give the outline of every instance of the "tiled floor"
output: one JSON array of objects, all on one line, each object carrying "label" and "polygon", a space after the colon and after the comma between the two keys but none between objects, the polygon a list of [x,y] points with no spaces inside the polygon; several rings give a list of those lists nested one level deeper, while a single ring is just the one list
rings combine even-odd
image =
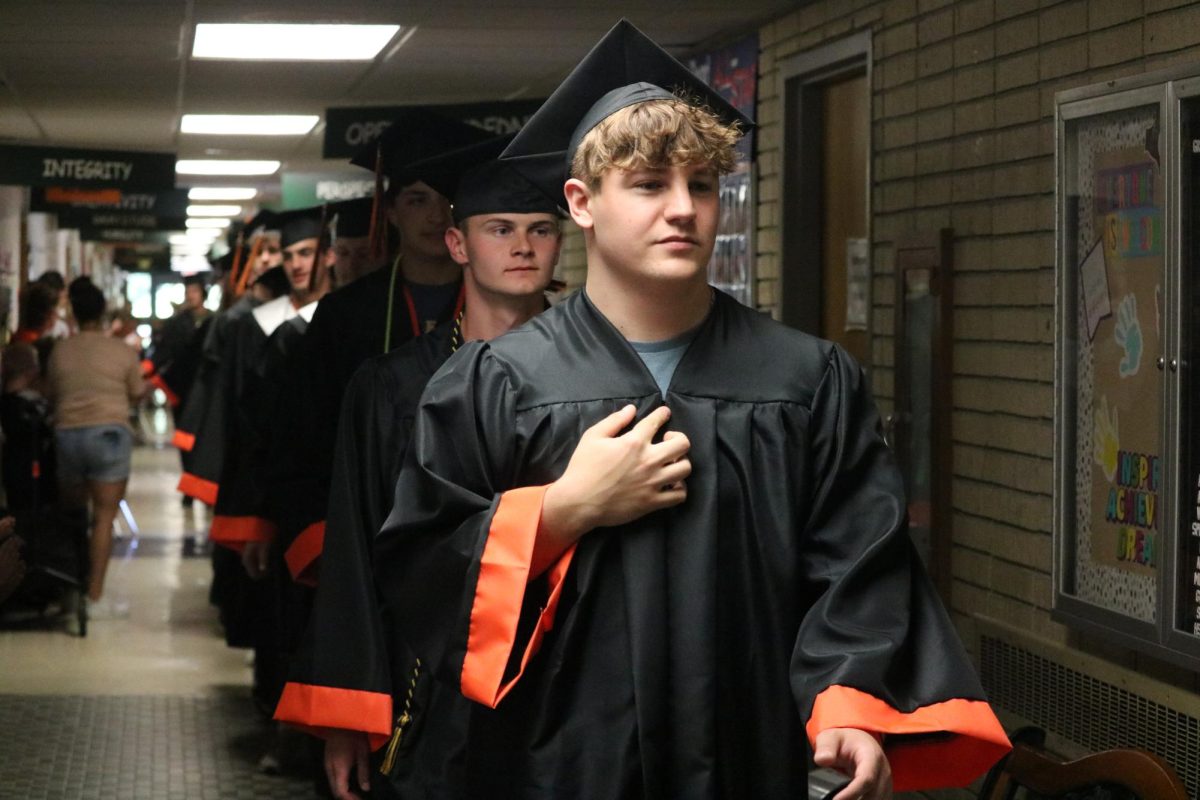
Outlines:
[{"label": "tiled floor", "polygon": [[79,798],[102,800],[121,798],[212,799],[306,798],[315,796],[307,779],[259,775],[255,765],[264,750],[268,724],[256,717],[249,700],[250,670],[245,651],[226,648],[207,598],[211,570],[202,536],[208,525],[208,510],[182,508],[174,488],[179,469],[177,451],[146,446],[136,449],[128,502],[139,532],[136,538],[126,533],[110,565],[107,594],[130,603],[128,618],[91,621],[86,639],[68,635],[61,621],[47,620],[0,632],[0,799]]}]

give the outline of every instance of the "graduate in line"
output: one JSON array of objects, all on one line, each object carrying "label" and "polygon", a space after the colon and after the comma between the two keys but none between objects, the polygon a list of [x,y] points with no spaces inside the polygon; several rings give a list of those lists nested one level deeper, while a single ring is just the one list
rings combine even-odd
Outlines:
[{"label": "graduate in line", "polygon": [[[423,672],[474,701],[465,742],[443,734],[459,721],[431,712],[415,722],[413,747],[453,747],[462,753],[458,778],[438,773],[446,759],[427,754],[415,767],[434,796],[529,798],[804,797],[809,749],[817,762],[853,776],[838,798],[887,798],[893,791],[968,784],[1008,750],[1008,743],[908,536],[902,483],[860,368],[838,346],[779,325],[705,283],[719,216],[718,181],[748,120],[624,20],[590,51],[501,157],[565,203],[585,237],[588,265],[586,288],[508,335],[462,347],[430,381],[421,400],[392,512],[376,541],[377,585]],[[612,493],[634,475],[660,509],[648,514]],[[580,455],[574,446],[599,423],[603,448]]]},{"label": "graduate in line", "polygon": [[[376,168],[378,205],[373,231],[378,239],[387,231],[387,222],[398,232],[398,249],[390,264],[332,292],[320,303],[305,337],[303,427],[309,434],[286,459],[289,474],[280,476],[291,500],[285,527],[295,549],[289,558],[297,577],[311,584],[323,537],[335,433],[344,389],[358,366],[370,356],[382,354],[452,318],[461,308],[461,269],[446,250],[445,231],[452,224],[448,200],[423,181],[421,175],[408,168],[412,163],[492,137],[459,121],[424,112],[411,112],[394,121],[377,142],[353,160],[357,165]],[[386,192],[379,186],[384,175],[388,181]]]}]

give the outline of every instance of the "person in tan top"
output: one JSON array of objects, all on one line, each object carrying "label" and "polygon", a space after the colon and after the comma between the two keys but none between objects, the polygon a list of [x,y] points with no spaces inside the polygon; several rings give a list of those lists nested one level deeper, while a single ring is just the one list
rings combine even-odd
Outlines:
[{"label": "person in tan top", "polygon": [[[61,501],[69,508],[86,509],[89,499],[92,506],[89,583],[86,597],[93,607],[103,596],[105,575],[112,548],[112,526],[130,474],[132,435],[128,422],[130,405],[138,402],[148,390],[136,355],[125,343],[106,335],[101,325],[106,303],[102,292],[86,277],[71,283],[69,295],[80,333],[58,343],[52,351],[47,371],[47,394],[53,407]],[[89,616],[105,617],[104,607],[94,607]]]}]

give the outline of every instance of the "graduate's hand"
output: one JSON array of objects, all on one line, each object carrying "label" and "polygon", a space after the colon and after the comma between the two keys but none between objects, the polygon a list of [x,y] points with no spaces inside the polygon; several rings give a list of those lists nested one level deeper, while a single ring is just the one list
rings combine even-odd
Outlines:
[{"label": "graduate's hand", "polygon": [[660,443],[653,442],[655,435],[669,419],[670,411],[665,405],[655,409],[626,433],[620,434],[635,419],[636,407],[628,405],[588,428],[583,434],[562,477],[550,485],[544,496],[539,538],[557,546],[556,556],[593,528],[624,524],[657,510],[681,504],[686,498],[686,480],[692,469],[687,455],[691,443],[683,433],[667,432]]},{"label": "graduate's hand", "polygon": [[890,767],[881,745],[873,735],[862,730],[847,728],[830,728],[818,734],[815,743],[814,762],[821,767],[831,768],[850,776],[853,780],[832,800],[887,800],[892,797],[892,779]]},{"label": "graduate's hand", "polygon": [[268,570],[270,550],[270,543],[265,541],[247,541],[241,553],[242,565],[251,579],[258,580],[266,576]]},{"label": "graduate's hand", "polygon": [[332,795],[337,800],[358,800],[359,796],[350,787],[352,772],[357,772],[357,788],[364,792],[370,792],[369,772],[369,745],[367,735],[361,732],[337,729],[328,729],[326,737],[324,760],[324,768]]}]

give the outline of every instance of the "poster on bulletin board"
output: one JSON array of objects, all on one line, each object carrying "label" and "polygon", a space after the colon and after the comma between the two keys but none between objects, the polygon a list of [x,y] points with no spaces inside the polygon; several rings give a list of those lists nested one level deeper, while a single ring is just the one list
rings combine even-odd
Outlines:
[{"label": "poster on bulletin board", "polygon": [[1084,308],[1093,350],[1093,385],[1092,556],[1097,563],[1132,572],[1150,572],[1157,566],[1162,494],[1160,375],[1155,362],[1161,351],[1162,283],[1164,249],[1161,169],[1145,148],[1136,147],[1098,153],[1094,163],[1093,228],[1100,236],[1080,265]]}]

